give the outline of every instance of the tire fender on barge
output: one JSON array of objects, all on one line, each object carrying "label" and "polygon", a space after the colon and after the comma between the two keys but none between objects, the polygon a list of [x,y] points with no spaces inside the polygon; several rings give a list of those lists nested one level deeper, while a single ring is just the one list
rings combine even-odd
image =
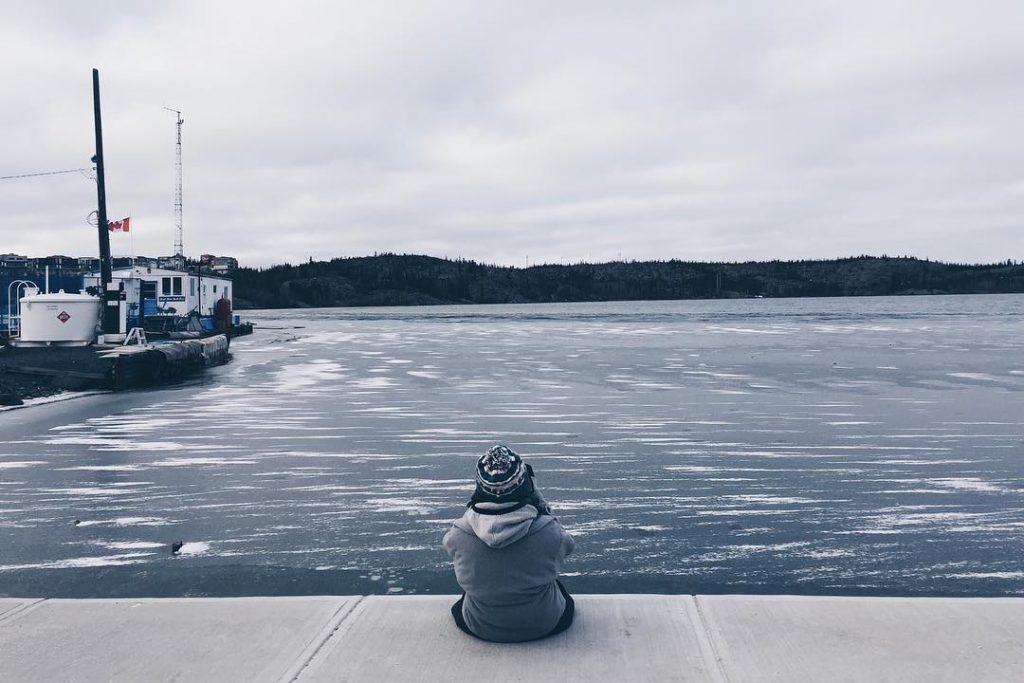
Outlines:
[{"label": "tire fender on barge", "polygon": [[228,360],[230,341],[227,335],[220,334],[209,337],[148,346],[127,346],[114,349],[106,356],[113,361],[112,376],[113,389],[117,390],[174,379],[206,367],[222,364]]}]

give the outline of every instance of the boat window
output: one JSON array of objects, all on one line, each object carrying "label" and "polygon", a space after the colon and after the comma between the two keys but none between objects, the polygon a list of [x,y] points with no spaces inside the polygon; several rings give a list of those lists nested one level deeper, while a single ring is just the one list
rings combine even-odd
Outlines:
[{"label": "boat window", "polygon": [[173,277],[173,295],[182,295],[182,277]]},{"label": "boat window", "polygon": [[164,295],[169,295],[171,292],[171,277],[163,277],[161,284],[161,293]]},{"label": "boat window", "polygon": [[224,298],[229,298],[229,287],[225,286],[224,291]]},{"label": "boat window", "polygon": [[218,289],[218,287],[215,283],[215,285],[213,285],[213,293],[217,293]]},{"label": "boat window", "polygon": [[196,282],[195,278],[190,278],[190,296],[195,296],[196,292]]}]

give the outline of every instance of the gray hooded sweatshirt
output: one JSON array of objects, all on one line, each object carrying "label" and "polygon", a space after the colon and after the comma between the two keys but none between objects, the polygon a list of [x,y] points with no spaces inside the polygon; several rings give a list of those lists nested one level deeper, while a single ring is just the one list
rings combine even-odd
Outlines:
[{"label": "gray hooded sweatshirt", "polygon": [[[484,639],[501,642],[519,642],[539,638],[549,633],[557,624],[565,608],[565,600],[555,582],[564,560],[573,550],[575,542],[553,516],[540,514],[532,504],[501,514],[482,514],[469,508],[443,537],[443,546],[453,560],[457,581],[466,593],[463,605],[463,617],[471,632]],[[500,510],[502,505],[481,503],[476,508]]]}]

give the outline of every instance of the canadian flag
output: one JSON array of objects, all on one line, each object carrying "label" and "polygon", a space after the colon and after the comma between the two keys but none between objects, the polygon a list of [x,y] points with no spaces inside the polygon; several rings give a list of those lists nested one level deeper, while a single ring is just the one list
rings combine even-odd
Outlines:
[{"label": "canadian flag", "polygon": [[108,221],[108,228],[110,232],[130,232],[130,217],[126,217],[119,221]]}]

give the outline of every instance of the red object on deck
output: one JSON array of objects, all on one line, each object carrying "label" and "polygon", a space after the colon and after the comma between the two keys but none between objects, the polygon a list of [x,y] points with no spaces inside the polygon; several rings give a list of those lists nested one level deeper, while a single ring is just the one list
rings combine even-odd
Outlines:
[{"label": "red object on deck", "polygon": [[225,329],[232,326],[232,308],[231,301],[225,298],[221,298],[214,304],[214,317],[216,325],[218,329]]}]

